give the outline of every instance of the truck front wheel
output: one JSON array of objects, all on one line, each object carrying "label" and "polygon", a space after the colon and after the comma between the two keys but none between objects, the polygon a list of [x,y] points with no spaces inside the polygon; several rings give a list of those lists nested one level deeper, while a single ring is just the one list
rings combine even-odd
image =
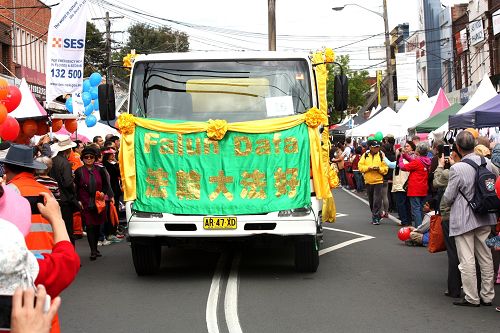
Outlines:
[{"label": "truck front wheel", "polygon": [[313,273],[316,272],[319,264],[319,256],[318,245],[316,237],[311,235],[298,237],[295,241],[295,269],[299,272]]},{"label": "truck front wheel", "polygon": [[137,275],[141,276],[146,275],[150,275],[154,274],[158,272],[160,268],[161,258],[161,246],[155,244],[151,245],[147,245],[131,241],[132,254],[134,266],[136,271]]}]

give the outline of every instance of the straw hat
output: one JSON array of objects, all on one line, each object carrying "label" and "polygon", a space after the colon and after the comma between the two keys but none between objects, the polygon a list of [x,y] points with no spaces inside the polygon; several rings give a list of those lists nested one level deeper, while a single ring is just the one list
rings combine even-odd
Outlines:
[{"label": "straw hat", "polygon": [[67,136],[63,136],[57,137],[58,141],[50,146],[52,153],[52,158],[56,156],[59,152],[76,147],[78,145],[72,141],[70,137],[70,136],[65,135]]}]

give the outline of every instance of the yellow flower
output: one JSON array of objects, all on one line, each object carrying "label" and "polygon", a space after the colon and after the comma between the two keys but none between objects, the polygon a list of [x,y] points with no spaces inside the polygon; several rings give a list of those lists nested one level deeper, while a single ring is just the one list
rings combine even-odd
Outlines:
[{"label": "yellow flower", "polygon": [[207,135],[210,139],[215,140],[220,140],[224,137],[226,133],[228,128],[228,123],[224,120],[214,120],[210,119],[208,122],[207,133]]},{"label": "yellow flower", "polygon": [[326,124],[327,122],[327,118],[325,114],[321,112],[318,108],[314,107],[313,107],[306,112],[305,116],[305,120],[306,124],[310,127],[315,128],[322,124]]},{"label": "yellow flower", "polygon": [[324,63],[323,57],[323,53],[321,52],[317,52],[313,54],[311,60],[312,64],[316,64],[315,65]]},{"label": "yellow flower", "polygon": [[335,60],[335,55],[334,51],[330,48],[326,48],[324,54],[325,52],[325,61],[328,63],[333,63]]},{"label": "yellow flower", "polygon": [[126,113],[119,115],[117,122],[117,125],[119,130],[121,134],[125,135],[133,133],[135,128],[135,123],[134,116],[130,114]]}]

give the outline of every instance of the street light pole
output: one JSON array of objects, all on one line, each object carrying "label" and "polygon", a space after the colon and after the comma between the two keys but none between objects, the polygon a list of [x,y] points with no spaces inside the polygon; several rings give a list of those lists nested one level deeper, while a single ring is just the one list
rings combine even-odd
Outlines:
[{"label": "street light pole", "polygon": [[391,51],[390,38],[388,22],[387,11],[387,1],[383,0],[383,13],[380,13],[362,6],[358,4],[354,3],[345,4],[345,5],[337,7],[333,7],[332,10],[337,11],[341,11],[347,6],[356,6],[373,13],[381,17],[384,21],[385,42],[386,58],[387,81],[386,90],[387,102],[388,106],[394,110],[394,98],[393,77]]},{"label": "street light pole", "polygon": [[389,107],[394,110],[394,96],[393,77],[392,64],[391,49],[389,31],[388,19],[387,12],[387,0],[383,0],[383,14],[385,34],[386,61],[388,82],[387,80],[387,102]]}]

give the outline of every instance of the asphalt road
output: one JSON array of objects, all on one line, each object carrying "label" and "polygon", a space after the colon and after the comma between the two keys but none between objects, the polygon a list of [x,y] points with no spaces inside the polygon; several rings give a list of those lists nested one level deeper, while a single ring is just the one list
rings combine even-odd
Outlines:
[{"label": "asphalt road", "polygon": [[[318,272],[311,274],[296,273],[293,268],[293,253],[291,249],[282,249],[227,247],[220,251],[204,249],[186,250],[164,248],[161,273],[153,277],[137,277],[133,267],[129,245],[124,242],[100,248],[104,256],[93,263],[88,260],[89,251],[85,239],[78,241],[77,249],[81,256],[83,265],[75,282],[62,294],[63,300],[60,316],[62,332],[322,332],[493,332],[499,329],[500,313],[494,312],[494,307],[467,308],[452,306],[453,299],[445,297],[447,257],[445,253],[429,254],[425,248],[407,247],[397,239],[398,225],[392,220],[384,219],[379,227],[370,224],[370,215],[367,205],[343,190],[336,190],[335,198],[339,215],[335,224],[325,224],[324,236]],[[500,305],[499,295],[493,304]],[[496,285],[496,292],[500,295],[500,288]]]}]

